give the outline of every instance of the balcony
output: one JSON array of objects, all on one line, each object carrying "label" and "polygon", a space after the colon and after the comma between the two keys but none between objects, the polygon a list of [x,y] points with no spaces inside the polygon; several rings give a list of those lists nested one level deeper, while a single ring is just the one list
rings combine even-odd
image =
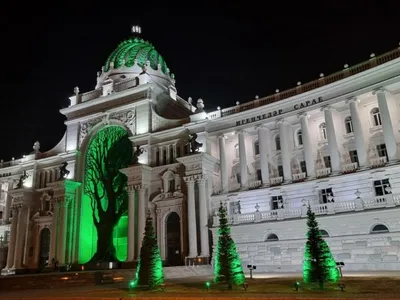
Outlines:
[{"label": "balcony", "polygon": [[316,172],[316,177],[319,178],[328,177],[331,173],[331,168],[324,168],[320,169],[317,169]]},{"label": "balcony", "polygon": [[385,166],[387,162],[387,158],[384,156],[382,157],[370,158],[370,162],[371,168],[376,168],[380,167]]},{"label": "balcony", "polygon": [[344,164],[342,167],[342,173],[347,174],[345,173],[349,173],[356,172],[358,168],[358,164],[359,163],[356,162],[352,163]]},{"label": "balcony", "polygon": [[[342,213],[355,212],[372,209],[380,209],[400,206],[400,194],[389,194],[382,196],[377,196],[365,199],[357,198],[356,200],[343,202],[332,202],[321,204],[312,205],[311,208],[316,215],[333,215]],[[281,220],[299,218],[306,218],[307,208],[305,202],[300,208],[287,208],[265,211],[258,211],[259,206],[256,204],[256,211],[252,213],[236,214],[232,214],[228,215],[228,220],[231,225],[236,225]],[[219,226],[219,216],[213,216],[213,226]]]}]

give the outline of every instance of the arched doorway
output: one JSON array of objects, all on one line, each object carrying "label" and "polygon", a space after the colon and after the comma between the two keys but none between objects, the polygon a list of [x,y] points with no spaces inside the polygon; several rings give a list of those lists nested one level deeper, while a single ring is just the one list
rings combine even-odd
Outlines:
[{"label": "arched doorway", "polygon": [[166,247],[167,261],[168,265],[182,265],[181,242],[181,221],[179,215],[175,212],[171,212],[166,219]]},{"label": "arched doorway", "polygon": [[39,270],[41,270],[47,265],[49,261],[50,245],[50,232],[49,228],[45,228],[41,230],[40,234],[40,238],[39,257]]}]

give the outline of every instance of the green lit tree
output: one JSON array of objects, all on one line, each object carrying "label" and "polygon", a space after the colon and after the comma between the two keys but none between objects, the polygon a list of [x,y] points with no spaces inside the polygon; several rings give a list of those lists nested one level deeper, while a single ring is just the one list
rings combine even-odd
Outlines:
[{"label": "green lit tree", "polygon": [[318,283],[320,288],[323,289],[324,283],[329,282],[337,282],[339,278],[339,272],[336,266],[336,263],[326,242],[322,237],[316,220],[315,213],[312,212],[309,204],[307,212],[307,223],[308,229],[307,236],[307,240],[305,248],[305,255],[303,263],[303,279],[305,283]]},{"label": "green lit tree", "polygon": [[128,166],[132,160],[132,145],[125,130],[118,126],[108,126],[99,131],[90,142],[86,156],[86,163],[84,193],[90,198],[92,211],[93,222],[97,232],[97,250],[89,262],[105,262],[116,261],[116,250],[113,241],[113,234],[114,228],[122,216],[127,210],[128,195],[126,190],[127,180],[126,175],[122,174],[119,170]]},{"label": "green lit tree", "polygon": [[221,202],[219,210],[219,222],[218,239],[215,256],[214,267],[214,282],[219,283],[224,282],[228,283],[229,287],[231,288],[233,284],[239,285],[244,283],[245,279],[239,255],[236,250],[236,246],[230,234],[231,232],[228,223],[226,206],[225,208]]},{"label": "green lit tree", "polygon": [[140,252],[140,256],[136,272],[136,277],[133,286],[142,285],[148,286],[151,290],[152,289],[164,283],[164,279],[162,261],[159,248],[157,242],[157,238],[155,233],[151,216],[149,211],[146,221],[145,231]]}]

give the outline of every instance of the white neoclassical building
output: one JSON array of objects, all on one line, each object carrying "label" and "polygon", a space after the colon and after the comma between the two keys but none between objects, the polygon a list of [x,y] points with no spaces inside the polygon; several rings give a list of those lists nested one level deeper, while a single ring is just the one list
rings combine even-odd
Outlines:
[{"label": "white neoclassical building", "polygon": [[372,55],[367,61],[355,66],[346,66],[341,71],[305,84],[300,83],[294,88],[224,109],[209,112],[202,99],[186,101],[178,96],[174,77],[162,57],[151,44],[140,38],[138,28],[133,27],[134,36],[121,43],[109,57],[98,74],[95,89],[82,94],[76,87],[69,107],[59,110],[66,118],[66,132],[59,144],[49,151],[42,153],[38,141],[34,144],[32,153],[22,158],[0,163],[0,198],[1,224],[0,229],[2,274],[45,267],[53,257],[62,265],[81,265],[87,263],[96,251],[97,236],[85,191],[86,154],[91,141],[104,127],[117,126],[126,131],[134,149],[142,149],[137,162],[119,171],[127,176],[128,205],[113,234],[117,260],[130,263],[137,260],[148,210],[153,217],[163,260],[170,265],[210,263],[215,246],[218,223],[216,211],[222,201],[227,207],[233,236],[244,264],[255,264],[260,270],[275,271],[301,270],[306,232],[306,207],[309,203],[317,215],[320,226],[336,260],[345,262],[347,270],[400,270],[400,48],[379,56]]}]

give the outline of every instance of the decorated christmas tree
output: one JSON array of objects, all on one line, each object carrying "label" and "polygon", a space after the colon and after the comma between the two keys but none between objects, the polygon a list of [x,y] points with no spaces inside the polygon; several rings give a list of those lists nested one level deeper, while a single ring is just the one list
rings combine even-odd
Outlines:
[{"label": "decorated christmas tree", "polygon": [[225,208],[221,202],[219,210],[219,222],[218,239],[215,256],[214,271],[214,280],[216,283],[227,282],[231,289],[232,284],[240,285],[244,283],[245,279],[239,255],[236,250],[236,246],[230,234],[230,228],[228,224],[227,213],[226,206]]},{"label": "decorated christmas tree", "polygon": [[305,283],[318,283],[320,288],[322,289],[325,282],[337,282],[339,278],[339,272],[336,266],[336,263],[325,240],[323,239],[318,226],[318,222],[316,221],[315,214],[311,211],[311,207],[308,205],[307,216],[307,223],[308,229],[307,236],[307,240],[305,248],[305,255],[303,263],[303,279]]},{"label": "decorated christmas tree", "polygon": [[159,248],[158,249],[157,238],[154,229],[151,216],[149,211],[146,221],[145,231],[140,252],[140,256],[136,272],[136,280],[130,285],[133,287],[138,285],[142,286],[143,285],[147,286],[152,289],[159,285],[163,284],[164,280],[162,261]]}]

